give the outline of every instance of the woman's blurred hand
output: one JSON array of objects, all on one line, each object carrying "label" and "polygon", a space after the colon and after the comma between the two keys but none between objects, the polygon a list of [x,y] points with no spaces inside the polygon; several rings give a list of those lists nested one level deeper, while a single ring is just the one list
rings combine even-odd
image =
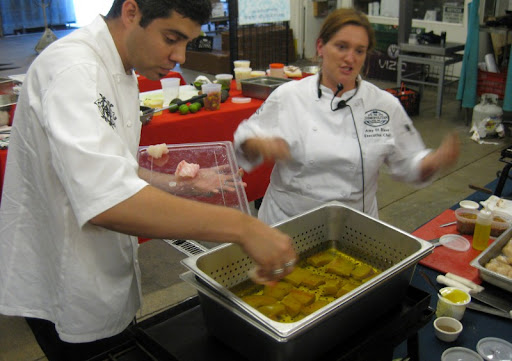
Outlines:
[{"label": "woman's blurred hand", "polygon": [[421,165],[421,170],[420,172],[422,180],[426,180],[439,170],[453,166],[456,162],[459,156],[460,150],[460,142],[457,133],[452,133],[444,138],[439,148],[432,152],[423,159]]},{"label": "woman's blurred hand", "polygon": [[249,160],[253,160],[261,156],[263,157],[264,161],[269,161],[286,160],[291,157],[288,143],[282,138],[277,137],[273,137],[269,138],[251,138],[246,140],[242,147],[243,150]]}]

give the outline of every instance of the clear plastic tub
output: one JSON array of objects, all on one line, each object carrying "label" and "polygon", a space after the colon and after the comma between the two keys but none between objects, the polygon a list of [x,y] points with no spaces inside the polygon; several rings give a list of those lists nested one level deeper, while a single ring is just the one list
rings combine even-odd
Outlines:
[{"label": "clear plastic tub", "polygon": [[[231,141],[220,142],[196,143],[189,144],[167,145],[168,153],[154,159],[148,152],[148,146],[140,147],[138,153],[138,162],[140,167],[145,169],[143,178],[151,184],[172,194],[186,198],[207,203],[234,208],[250,215],[249,205],[239,172],[239,168],[234,154],[234,150]],[[188,163],[198,164],[200,168],[197,177],[202,177],[202,183],[210,185],[213,192],[198,192],[197,187],[192,188],[192,183],[185,182],[181,183],[177,182],[174,176],[178,165],[182,160]],[[226,178],[235,182],[228,181],[229,188],[225,183]]]},{"label": "clear plastic tub", "polygon": [[[459,208],[455,211],[455,215],[457,220],[457,231],[462,234],[473,234],[476,222],[477,215],[479,211],[474,209]],[[512,223],[512,217],[506,213],[498,211],[493,211],[493,221],[491,224],[491,237],[497,237],[501,235],[505,230],[509,228]]]}]

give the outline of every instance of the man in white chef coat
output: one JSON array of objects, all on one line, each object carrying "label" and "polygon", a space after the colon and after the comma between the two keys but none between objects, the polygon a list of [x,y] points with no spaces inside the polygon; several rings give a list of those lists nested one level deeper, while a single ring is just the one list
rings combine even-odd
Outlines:
[{"label": "man in white chef coat", "polygon": [[238,243],[259,265],[259,276],[267,280],[278,279],[291,271],[290,262],[296,257],[289,237],[253,218],[233,209],[204,204],[177,197],[151,186],[139,177],[136,157],[140,136],[138,89],[134,69],[151,80],[161,79],[178,63],[184,63],[186,44],[197,37],[211,13],[210,0],[115,0],[107,17],[98,16],[93,23],[53,43],[36,58],[26,75],[13,122],[0,215],[0,314],[25,317],[49,360],[80,360],[89,358],[127,328],[141,305],[140,271],[137,258],[138,237],[189,239]]}]

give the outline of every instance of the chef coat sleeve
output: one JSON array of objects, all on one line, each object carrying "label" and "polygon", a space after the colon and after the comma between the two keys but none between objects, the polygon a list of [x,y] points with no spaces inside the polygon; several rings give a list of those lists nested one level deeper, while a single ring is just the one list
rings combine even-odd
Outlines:
[{"label": "chef coat sleeve", "polygon": [[414,126],[411,120],[401,105],[397,104],[392,113],[391,120],[393,128],[394,140],[394,148],[392,153],[387,157],[386,162],[390,169],[393,179],[400,181],[414,184],[421,187],[429,184],[431,180],[423,181],[420,180],[420,172],[421,162],[424,157],[432,151],[426,148],[420,134]]},{"label": "chef coat sleeve", "polygon": [[236,157],[239,165],[245,170],[249,172],[263,162],[263,158],[261,156],[251,162],[246,158],[241,148],[243,144],[247,139],[259,137],[282,137],[279,127],[280,122],[279,120],[282,115],[282,111],[280,99],[284,87],[282,86],[273,91],[270,95],[255,113],[249,118],[240,123],[234,134],[234,144]]},{"label": "chef coat sleeve", "polygon": [[[82,226],[92,218],[132,196],[148,184],[137,176],[138,164],[127,143],[116,131],[115,127],[127,126],[119,119],[115,119],[116,125],[112,126],[101,116],[97,101],[99,96],[98,85],[109,80],[102,78],[94,65],[87,66],[82,64],[65,69],[55,75],[43,97],[43,115],[41,121],[47,135],[50,149],[51,163],[63,187],[80,226]],[[113,118],[119,117],[115,100],[106,98],[112,105]]]}]

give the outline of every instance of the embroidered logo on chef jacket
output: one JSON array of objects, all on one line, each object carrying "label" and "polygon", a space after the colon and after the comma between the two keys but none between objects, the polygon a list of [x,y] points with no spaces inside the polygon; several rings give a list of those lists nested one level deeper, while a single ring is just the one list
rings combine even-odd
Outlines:
[{"label": "embroidered logo on chef jacket", "polygon": [[98,107],[101,116],[111,127],[115,129],[116,127],[115,121],[117,118],[113,110],[112,111],[113,105],[110,101],[108,101],[100,92],[100,98],[95,101],[95,103]]},{"label": "embroidered logo on chef jacket", "polygon": [[364,123],[369,126],[374,127],[379,127],[388,124],[389,120],[389,115],[385,112],[381,110],[377,110],[375,109],[369,111],[365,113]]},{"label": "embroidered logo on chef jacket", "polygon": [[388,114],[381,110],[374,109],[365,113],[364,124],[368,126],[365,130],[364,134],[364,138],[386,138],[391,136],[390,129],[386,125],[388,124],[390,119]]}]

